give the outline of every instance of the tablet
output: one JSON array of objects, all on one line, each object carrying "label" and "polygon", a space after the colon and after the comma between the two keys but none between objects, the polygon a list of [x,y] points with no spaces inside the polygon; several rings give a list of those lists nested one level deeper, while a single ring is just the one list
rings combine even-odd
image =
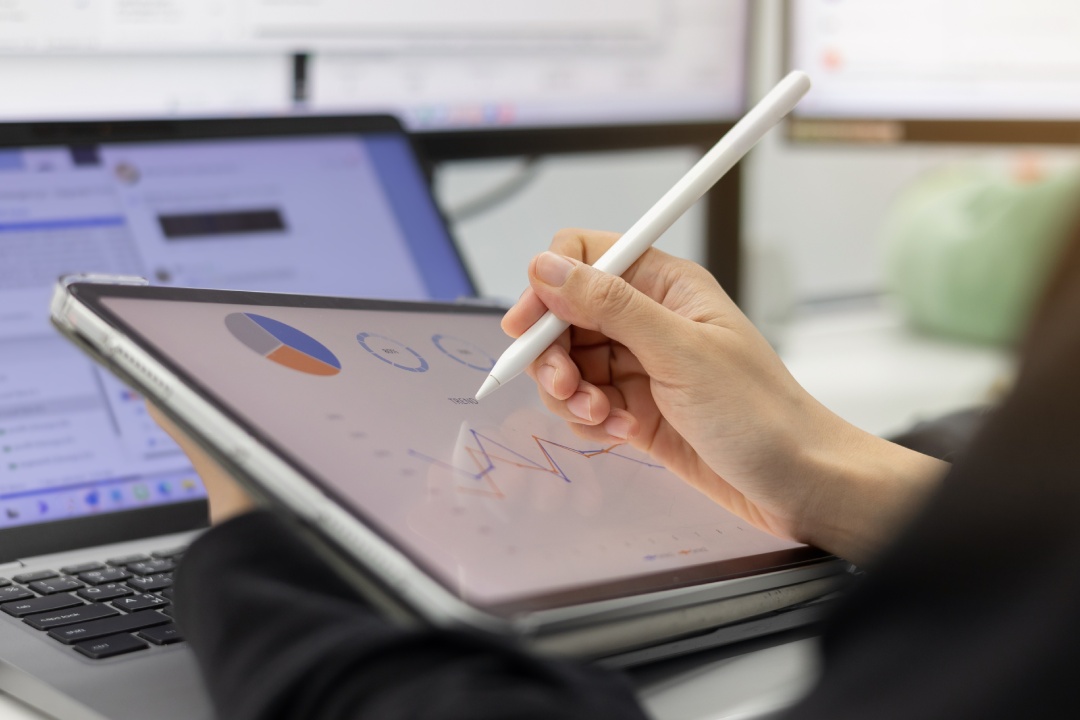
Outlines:
[{"label": "tablet", "polygon": [[722,509],[647,456],[625,445],[600,445],[582,440],[543,407],[529,378],[520,377],[480,404],[472,396],[509,340],[499,328],[503,309],[454,304],[408,303],[298,295],[152,287],[124,278],[80,278],[62,280],[53,299],[53,324],[175,419],[264,502],[294,520],[357,579],[357,584],[417,621],[521,635],[558,651],[597,655],[681,636],[814,599],[832,590],[845,565],[818,550],[768,535]]}]

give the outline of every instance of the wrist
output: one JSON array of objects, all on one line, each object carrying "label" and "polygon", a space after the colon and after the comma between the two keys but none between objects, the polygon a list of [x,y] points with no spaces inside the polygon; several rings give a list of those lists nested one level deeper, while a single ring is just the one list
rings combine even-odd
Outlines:
[{"label": "wrist", "polygon": [[816,438],[803,446],[800,466],[807,469],[799,481],[806,484],[807,490],[804,505],[797,521],[793,525],[795,539],[822,549],[861,565],[871,562],[923,506],[950,467],[947,463],[908,449],[861,430],[822,408],[827,415],[820,418],[815,429]]}]

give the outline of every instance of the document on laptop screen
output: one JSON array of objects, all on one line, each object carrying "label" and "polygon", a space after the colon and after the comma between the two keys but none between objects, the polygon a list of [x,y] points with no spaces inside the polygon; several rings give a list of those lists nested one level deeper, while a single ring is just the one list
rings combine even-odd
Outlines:
[{"label": "document on laptop screen", "polygon": [[183,455],[146,415],[142,399],[90,363],[55,334],[46,321],[49,296],[57,276],[68,272],[135,273],[160,284],[411,299],[454,299],[472,290],[404,135],[381,133],[364,136],[310,136],[103,144],[95,146],[0,149],[0,339],[5,349],[0,361],[0,528],[198,498],[205,494]]}]

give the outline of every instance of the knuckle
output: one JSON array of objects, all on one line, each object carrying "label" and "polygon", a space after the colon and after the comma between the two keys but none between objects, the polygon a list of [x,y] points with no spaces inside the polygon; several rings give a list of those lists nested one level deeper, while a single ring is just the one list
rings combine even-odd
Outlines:
[{"label": "knuckle", "polygon": [[706,281],[711,283],[715,283],[715,279],[711,272],[698,263],[688,259],[670,255],[665,255],[663,265],[664,271],[673,279],[684,278],[695,281]]},{"label": "knuckle", "polygon": [[584,251],[586,244],[585,234],[582,230],[574,228],[565,228],[558,231],[554,236],[549,249],[559,254],[581,260],[584,256]]},{"label": "knuckle", "polygon": [[618,240],[621,234],[613,232],[578,228],[563,228],[555,234],[549,249],[560,254],[591,264],[598,258]]},{"label": "knuckle", "polygon": [[585,293],[585,300],[589,307],[603,310],[608,313],[623,310],[632,300],[633,292],[629,285],[620,278],[604,273],[596,272],[590,274]]}]

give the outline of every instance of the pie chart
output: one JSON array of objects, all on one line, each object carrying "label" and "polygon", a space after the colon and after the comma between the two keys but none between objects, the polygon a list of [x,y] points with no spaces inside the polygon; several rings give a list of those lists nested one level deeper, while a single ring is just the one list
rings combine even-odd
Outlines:
[{"label": "pie chart", "polygon": [[295,328],[280,321],[253,313],[238,312],[229,314],[225,319],[225,326],[235,338],[253,351],[278,364],[296,371],[312,375],[325,376],[337,375],[341,369],[341,364],[337,357],[326,347],[310,336]]}]

